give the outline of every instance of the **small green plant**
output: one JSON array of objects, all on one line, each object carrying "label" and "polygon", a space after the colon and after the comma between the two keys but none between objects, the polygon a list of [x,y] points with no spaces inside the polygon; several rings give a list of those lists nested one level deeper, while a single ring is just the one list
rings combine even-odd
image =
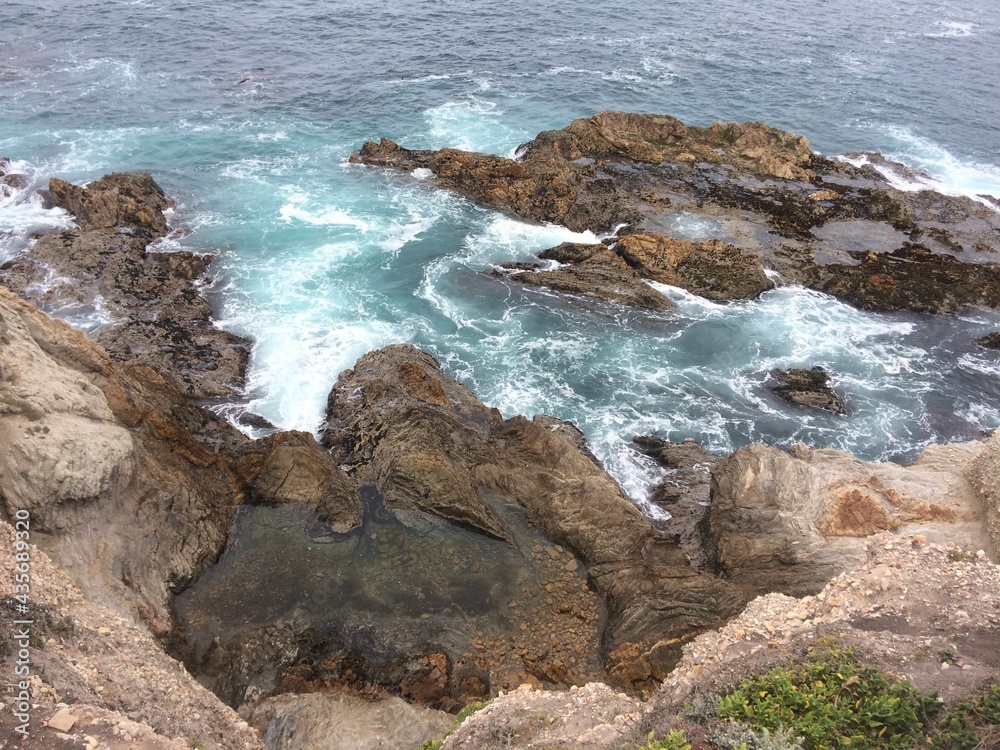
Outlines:
[{"label": "small green plant", "polygon": [[439,750],[449,735],[463,723],[465,719],[488,705],[488,702],[476,701],[467,705],[459,711],[455,718],[454,724],[444,735],[441,739],[426,740],[414,750]]},{"label": "small green plant", "polygon": [[464,720],[487,705],[487,702],[481,701],[476,701],[467,705],[457,713],[455,720],[456,726],[464,722]]},{"label": "small green plant", "polygon": [[756,729],[777,730],[785,726],[794,736],[802,737],[802,746],[808,750],[835,748],[904,750],[918,744],[923,738],[929,715],[937,709],[936,696],[924,697],[911,684],[892,680],[882,673],[872,669],[858,669],[849,659],[831,661],[819,660],[794,668],[780,668],[743,680],[738,689],[720,699],[717,710],[719,718],[736,720]]},{"label": "small green plant", "polygon": [[691,750],[691,746],[688,742],[683,732],[679,730],[671,730],[669,734],[663,739],[658,741],[654,739],[654,734],[652,731],[647,738],[647,744],[637,750]]},{"label": "small green plant", "polygon": [[948,547],[947,554],[949,559],[954,562],[965,562],[974,561],[978,558],[974,552],[967,551],[957,547]]}]

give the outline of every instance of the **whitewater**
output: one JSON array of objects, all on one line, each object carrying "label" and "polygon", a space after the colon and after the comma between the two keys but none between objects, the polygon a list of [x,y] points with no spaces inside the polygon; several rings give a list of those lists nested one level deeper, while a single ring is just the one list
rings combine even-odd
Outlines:
[{"label": "whitewater", "polygon": [[[423,174],[398,175],[345,162],[364,140],[386,136],[412,148],[456,147],[509,155],[539,132],[606,109],[668,113],[690,124],[756,120],[808,136],[814,149],[829,156],[872,150],[912,167],[898,187],[1000,197],[1000,23],[990,1],[807,4],[772,0],[753,6],[728,0],[707,7],[687,0],[659,8],[638,2],[515,3],[487,6],[469,1],[307,4],[264,0],[240,3],[81,2],[69,13],[61,2],[6,2],[0,27],[0,152],[29,177],[29,185],[0,194],[0,263],[29,247],[33,233],[69,227],[72,218],[32,195],[50,176],[82,182],[112,171],[148,170],[178,204],[169,219],[176,231],[156,247],[218,254],[205,290],[217,309],[219,325],[255,341],[245,400],[213,407],[234,420],[249,410],[285,429],[317,430],[333,380],[367,351],[395,342],[410,342],[437,357],[447,372],[505,415],[546,413],[575,422],[598,456],[631,496],[641,503],[660,470],[628,445],[633,435],[653,433],[676,441],[691,436],[718,453],[755,441],[839,447],[867,459],[909,460],[928,442],[975,437],[1000,426],[1000,356],[975,346],[975,339],[1000,327],[1000,314],[977,309],[949,317],[864,313],[818,292],[782,286],[751,302],[717,304],[662,286],[677,309],[653,313],[516,286],[489,273],[500,263],[533,260],[538,252],[564,241],[595,241],[595,234],[527,224],[435,189]],[[827,367],[849,413],[844,417],[791,407],[767,392],[770,368]],[[676,236],[703,240],[719,230],[712,222],[678,213],[669,228]],[[52,311],[91,332],[111,323],[96,299],[90,308]]]}]

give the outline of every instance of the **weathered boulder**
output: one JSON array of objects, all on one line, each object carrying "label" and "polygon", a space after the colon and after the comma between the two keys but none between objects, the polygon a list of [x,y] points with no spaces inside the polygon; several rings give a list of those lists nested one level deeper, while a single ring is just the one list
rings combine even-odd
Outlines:
[{"label": "weathered boulder", "polygon": [[236,465],[240,478],[248,487],[247,502],[265,505],[295,503],[315,510],[318,518],[337,532],[344,533],[358,526],[362,519],[361,499],[357,486],[336,464],[330,454],[319,445],[311,434],[297,431],[278,433],[254,442],[244,449]]},{"label": "weathered boulder", "polygon": [[703,533],[710,566],[728,580],[762,594],[773,591],[799,596],[817,592],[831,577],[864,563],[866,537],[880,531],[924,534],[931,542],[952,543],[971,549],[991,549],[985,533],[983,504],[963,472],[983,450],[981,442],[928,446],[917,460],[905,467],[890,463],[866,463],[835,449],[811,450],[800,444],[787,451],[756,444],[738,450],[715,466],[712,472],[711,504]]},{"label": "weathered boulder", "polygon": [[55,314],[89,315],[107,320],[96,332],[96,338],[117,362],[150,365],[193,399],[232,398],[242,386],[250,353],[249,341],[214,326],[211,306],[198,290],[198,284],[205,276],[214,257],[182,252],[149,252],[146,245],[168,232],[163,210],[173,204],[147,173],[109,175],[83,189],[55,178],[49,182],[53,202],[74,214],[80,228],[41,236],[26,253],[0,268],[0,282]]},{"label": "weathered boulder", "polygon": [[774,370],[771,374],[780,384],[771,387],[772,391],[790,403],[822,409],[837,414],[845,414],[845,409],[836,394],[828,384],[829,375],[824,368],[817,366],[808,370],[799,368],[787,370]]},{"label": "weathered boulder", "polygon": [[[438,185],[528,220],[560,223],[576,231],[616,232],[623,237],[616,250],[639,274],[715,299],[750,299],[771,287],[763,269],[779,272],[781,281],[821,290],[868,309],[950,313],[964,305],[1000,306],[1000,273],[995,258],[1000,249],[1000,212],[983,203],[928,191],[903,192],[893,188],[884,172],[902,167],[870,155],[861,167],[812,154],[805,138],[757,123],[717,123],[707,128],[688,126],[669,116],[604,112],[573,122],[563,130],[543,132],[519,149],[517,160],[447,149],[437,152],[407,150],[390,141],[364,144],[351,161],[403,170],[431,169]],[[596,277],[591,263],[582,271],[559,269],[550,275],[520,276],[529,283],[545,283],[579,294],[609,281]],[[663,234],[684,216],[714,225],[714,236],[693,243]]]}]

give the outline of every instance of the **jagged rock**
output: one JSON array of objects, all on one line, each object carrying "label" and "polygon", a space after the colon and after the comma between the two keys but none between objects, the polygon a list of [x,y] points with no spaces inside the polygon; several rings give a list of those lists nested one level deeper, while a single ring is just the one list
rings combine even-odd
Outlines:
[{"label": "jagged rock", "polygon": [[634,234],[625,237],[615,245],[616,252],[642,276],[663,283],[680,287],[700,296],[717,301],[740,299],[753,299],[774,286],[765,274],[760,262],[733,246],[723,242],[712,240],[694,243],[686,240],[678,240],[662,234]]},{"label": "jagged rock", "polygon": [[297,748],[336,748],[340,750],[377,750],[383,748],[415,748],[425,741],[443,736],[454,722],[454,716],[445,712],[412,705],[394,696],[378,701],[369,701],[348,695],[328,694],[314,694],[298,695],[286,694],[267,699],[253,709],[249,717],[250,724],[258,728],[267,748],[274,750]]},{"label": "jagged rock", "polygon": [[111,361],[101,348],[64,323],[50,319],[28,303],[0,287],[0,445],[0,490],[7,519],[23,508],[31,513],[32,536],[60,565],[78,579],[88,596],[136,608],[154,632],[163,633],[170,628],[169,605],[173,591],[192,581],[215,560],[225,541],[238,498],[238,479],[232,475],[225,455],[247,442],[243,436],[207,412],[200,411],[155,372],[145,367],[127,369]]},{"label": "jagged rock", "polygon": [[587,256],[568,266],[554,270],[531,270],[514,273],[509,278],[520,283],[546,287],[562,292],[599,298],[629,306],[657,310],[671,309],[674,305],[669,299],[642,281],[623,259],[603,245],[594,245]]},{"label": "jagged rock", "polygon": [[859,566],[865,559],[865,537],[880,531],[923,534],[932,541],[953,543],[971,549],[990,548],[984,532],[984,506],[962,472],[983,451],[981,442],[930,446],[906,468],[892,463],[865,463],[841,451],[830,449],[811,450],[800,444],[787,451],[756,444],[737,450],[712,469],[711,503],[704,531],[706,548],[711,567],[728,580],[751,588],[759,594],[774,591],[798,596],[817,592],[832,576]]},{"label": "jagged rock", "polygon": [[[433,359],[410,346],[390,346],[361,358],[354,369],[344,373],[331,393],[322,443],[331,447],[338,462],[351,467],[358,481],[375,483],[391,506],[412,506],[503,539],[506,535],[491,506],[500,499],[520,505],[532,525],[575,553],[587,568],[589,579],[608,604],[609,618],[602,642],[613,653],[612,677],[634,686],[647,684],[668,669],[682,641],[733,611],[743,602],[739,591],[696,572],[673,540],[657,531],[607,474],[545,423],[517,417],[507,420],[478,403],[466,389],[443,374]],[[637,674],[628,666],[642,656],[656,667]],[[648,650],[659,643],[653,658]]]},{"label": "jagged rock", "polygon": [[993,332],[978,339],[976,343],[983,348],[994,349],[1000,349],[1000,332]]},{"label": "jagged rock", "polygon": [[116,173],[107,175],[85,187],[80,187],[56,178],[50,179],[49,192],[53,204],[73,214],[79,227],[84,230],[105,229],[122,229],[145,234],[151,238],[163,236],[167,233],[167,224],[162,212],[174,205],[147,172],[135,173]]},{"label": "jagged rock", "polygon": [[652,436],[635,436],[632,443],[639,451],[656,459],[668,470],[668,475],[654,487],[650,497],[651,501],[671,514],[669,521],[660,522],[661,528],[676,539],[697,569],[703,569],[705,565],[702,537],[702,523],[708,511],[710,497],[711,469],[723,458],[710,453],[693,439],[686,439],[680,443],[674,443]]},{"label": "jagged rock", "polygon": [[773,370],[771,374],[780,384],[770,389],[790,403],[821,409],[837,414],[844,414],[845,410],[838,397],[828,385],[829,375],[822,367],[817,366],[810,369]]},{"label": "jagged rock", "polygon": [[211,307],[198,291],[197,284],[204,277],[213,258],[185,252],[147,252],[147,244],[168,230],[162,210],[172,204],[148,174],[111,174],[84,189],[53,178],[49,189],[55,203],[73,213],[81,228],[43,236],[25,253],[0,269],[0,280],[9,288],[39,303],[47,311],[99,313],[114,321],[98,330],[96,338],[118,362],[150,365],[194,399],[232,398],[242,386],[251,348],[247,340],[213,326]]},{"label": "jagged rock", "polygon": [[[983,263],[983,254],[1000,252],[1000,213],[974,200],[926,191],[905,193],[895,189],[877,168],[829,160],[811,152],[805,138],[757,123],[717,123],[708,128],[687,126],[668,116],[602,112],[557,131],[546,131],[520,148],[518,160],[453,150],[411,151],[389,141],[364,144],[351,161],[411,171],[420,168],[435,171],[437,185],[529,220],[560,223],[576,231],[618,231],[625,236],[615,250],[641,274],[717,300],[750,299],[771,286],[763,269],[778,271],[783,283],[797,283],[829,293],[868,309],[948,313],[966,305],[1000,306],[1000,275],[996,262]],[[545,283],[547,273],[554,287],[580,294],[602,284],[616,289],[620,282],[597,277],[590,262],[584,272],[566,269],[538,274],[528,282]],[[662,231],[681,213],[718,224],[717,237],[694,243],[667,237]],[[879,169],[899,168],[882,158]],[[635,234],[648,236],[645,241],[628,239]]]}]

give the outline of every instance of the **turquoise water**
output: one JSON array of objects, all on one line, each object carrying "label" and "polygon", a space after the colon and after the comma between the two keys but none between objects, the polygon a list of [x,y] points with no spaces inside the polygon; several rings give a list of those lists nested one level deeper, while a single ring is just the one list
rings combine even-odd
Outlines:
[{"label": "turquoise water", "polygon": [[[250,407],[283,428],[317,429],[332,381],[370,348],[409,341],[437,356],[449,372],[506,415],[546,412],[578,423],[612,473],[640,501],[657,470],[626,446],[633,434],[654,431],[671,438],[695,437],[719,452],[756,440],[838,446],[868,458],[907,459],[929,441],[968,436],[1000,425],[998,355],[975,348],[973,339],[1000,326],[1000,316],[976,310],[955,319],[862,313],[816,292],[786,287],[751,303],[716,305],[670,289],[678,310],[657,315],[512,286],[487,274],[496,263],[526,259],[560,241],[585,238],[557,227],[528,225],[440,192],[416,179],[344,163],[363,140],[385,135],[414,148],[452,146],[508,154],[538,132],[606,108],[669,113],[693,124],[756,119],[803,134],[824,154],[873,149],[929,172],[928,181],[949,192],[1000,195],[1000,26],[993,2],[844,2],[820,5],[784,1],[650,4],[634,2],[482,4],[455,0],[393,3],[183,2],[25,2],[5,3],[0,26],[0,148],[40,186],[51,176],[83,181],[113,170],[149,170],[179,203],[170,221],[184,233],[162,245],[220,253],[208,291],[218,305],[221,324],[256,340],[245,403],[218,407],[228,414]],[[818,365],[831,369],[851,415],[842,418],[795,409],[773,399],[762,386],[769,368]],[[32,202],[29,189],[0,202],[0,258],[24,249],[32,232],[67,225],[69,218]],[[713,228],[680,215],[674,229],[683,236],[711,236]],[[108,322],[98,312],[72,321],[91,329]]]}]

